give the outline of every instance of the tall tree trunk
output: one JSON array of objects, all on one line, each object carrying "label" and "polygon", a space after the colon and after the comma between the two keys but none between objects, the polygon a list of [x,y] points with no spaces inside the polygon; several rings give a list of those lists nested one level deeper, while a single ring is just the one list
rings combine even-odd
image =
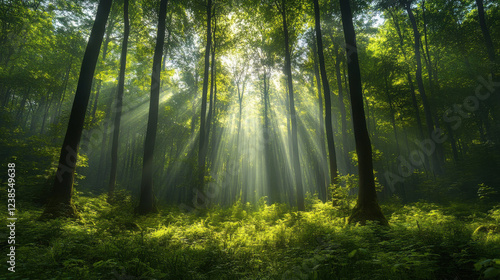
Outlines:
[{"label": "tall tree trunk", "polygon": [[144,151],[141,186],[141,192],[139,204],[135,211],[139,214],[145,214],[157,211],[156,210],[153,192],[153,167],[154,153],[157,129],[160,86],[161,63],[165,36],[165,22],[168,0],[161,0],[160,4],[158,25],[156,43],[153,59],[153,63],[151,81],[151,91],[150,104],[147,129],[144,147]]},{"label": "tall tree trunk", "polygon": [[[314,36],[312,45],[314,60],[314,74],[316,81],[316,85],[318,94],[319,118],[319,125],[318,129],[320,132],[319,138],[320,152],[320,163],[318,163],[318,189],[319,197],[324,203],[328,199],[327,195],[330,182],[328,174],[325,169],[328,169],[327,152],[325,145],[325,141],[326,137],[325,132],[325,121],[323,105],[323,97],[321,87],[321,77],[320,79],[317,51],[316,41]],[[312,88],[314,88],[314,79],[312,82]]]},{"label": "tall tree trunk", "polygon": [[[93,79],[92,88],[90,99],[90,105],[88,109],[88,114],[90,114],[90,122],[91,124],[89,129],[85,131],[82,141],[82,152],[87,152],[87,148],[91,140],[90,137],[94,128],[94,124],[96,123],[96,115],[98,102],[102,83],[101,79]],[[97,74],[101,71],[108,53],[108,46],[111,39],[111,34],[114,27],[114,23],[115,19],[112,12],[111,12],[109,20],[107,24],[105,34],[104,41],[102,44],[102,58],[97,66]],[[99,165],[103,160],[104,154],[100,153]],[[97,185],[103,182],[99,176],[96,180]],[[92,92],[95,92],[95,95],[92,95]],[[106,115],[107,119],[111,117]],[[110,107],[106,108],[109,110]]]},{"label": "tall tree trunk", "polygon": [[389,111],[390,115],[391,123],[393,127],[394,136],[396,141],[396,149],[398,156],[400,153],[399,142],[396,124],[395,121],[395,114],[393,106],[392,98],[389,89],[388,81],[388,77],[387,72],[385,76],[384,74],[385,86],[385,88],[388,101],[389,105]]},{"label": "tall tree trunk", "polygon": [[300,163],[298,144],[297,128],[297,124],[294,100],[293,81],[291,67],[291,57],[289,47],[289,38],[287,22],[286,15],[286,11],[285,0],[282,0],[282,8],[281,12],[282,16],[284,37],[285,41],[285,71],[287,75],[289,94],[290,110],[292,142],[292,154],[293,169],[295,174],[295,178],[297,206],[299,211],[303,211],[305,210],[302,180],[302,175]]},{"label": "tall tree trunk", "polygon": [[367,129],[363,105],[363,99],[361,77],[356,41],[356,37],[352,17],[351,7],[348,0],[339,0],[346,46],[355,51],[346,51],[346,55],[348,59],[348,74],[353,122],[356,147],[358,158],[359,185],[358,200],[349,219],[349,223],[354,223],[359,222],[364,225],[367,220],[377,221],[383,225],[389,225],[378,204],[373,171],[372,150],[370,140]]},{"label": "tall tree trunk", "polygon": [[20,120],[23,118],[23,114],[25,110],[26,101],[28,100],[30,91],[31,91],[31,87],[28,87],[28,88],[25,94],[23,95],[22,100],[22,101],[17,112],[16,117],[19,121]]},{"label": "tall tree trunk", "polygon": [[213,111],[215,107],[214,100],[214,91],[216,78],[215,65],[215,54],[216,50],[215,46],[216,42],[215,43],[216,25],[217,23],[215,13],[215,8],[214,10],[213,16],[214,20],[213,41],[212,47],[211,62],[211,71],[210,80],[211,78],[210,87],[210,94],[209,99],[210,101],[208,110],[208,114],[206,124],[206,129],[205,146],[206,144],[205,152],[207,152],[210,138],[210,132],[212,125],[212,121]]},{"label": "tall tree trunk", "polygon": [[128,10],[129,6],[129,0],[124,0],[124,32],[122,44],[122,48],[120,60],[120,69],[118,85],[117,98],[115,111],[114,124],[114,129],[112,142],[111,157],[111,169],[109,182],[108,189],[108,201],[112,201],[116,182],[116,178],[118,159],[118,149],[121,119],[124,88],[125,76],[127,53],[127,49],[128,41],[130,30]]},{"label": "tall tree trunk", "polygon": [[[420,49],[420,34],[417,25],[416,20],[411,9],[410,2],[405,2],[405,8],[407,12],[412,26],[414,37],[414,45],[415,59],[417,64],[416,77],[418,88],[421,96],[425,114],[428,134],[429,139],[432,139],[432,135],[434,128],[434,122],[433,122],[431,109],[429,104],[427,98],[423,82],[422,73],[422,69]],[[442,173],[441,166],[439,162],[437,151],[433,151],[430,155],[434,172],[438,173]]]},{"label": "tall tree trunk", "polygon": [[78,83],[66,133],[61,150],[58,168],[52,191],[51,197],[42,215],[43,218],[52,218],[64,216],[69,217],[76,217],[78,214],[72,202],[73,184],[77,160],[78,148],[82,133],[86,110],[88,105],[92,82],[103,37],[112,2],[111,0],[101,0],[99,3],[96,16],[83,59]]},{"label": "tall tree trunk", "polygon": [[67,88],[68,83],[69,81],[69,77],[71,70],[73,62],[73,58],[71,58],[67,69],[66,72],[64,80],[62,89],[61,94],[58,99],[57,108],[55,115],[53,119],[55,120],[59,119],[65,96]]},{"label": "tall tree trunk", "polygon": [[344,101],[344,93],[342,85],[342,81],[340,69],[341,56],[338,45],[335,48],[335,53],[336,57],[335,64],[335,69],[338,91],[338,95],[339,105],[341,116],[341,131],[342,137],[343,155],[346,167],[346,172],[351,174],[351,163],[349,157],[349,150],[348,146],[349,142],[347,136],[348,136],[347,131],[347,119]]},{"label": "tall tree trunk", "polygon": [[[410,91],[412,99],[412,104],[414,109],[417,122],[417,126],[420,139],[423,139],[424,135],[423,134],[423,129],[420,115],[418,103],[416,98],[414,85],[411,76],[410,72],[405,66],[406,75],[408,83],[410,87]],[[399,38],[399,45],[404,57],[405,61],[407,60],[407,56],[406,51],[404,45],[404,40],[399,23],[393,11],[389,9],[388,11],[392,18]]]},{"label": "tall tree trunk", "polygon": [[[204,186],[205,168],[205,160],[207,147],[206,143],[206,125],[207,127],[206,119],[207,103],[208,87],[209,77],[210,55],[211,45],[212,41],[211,26],[211,20],[212,0],[207,0],[207,5],[206,9],[207,15],[207,40],[205,52],[205,62],[203,83],[200,125],[199,151],[198,158],[198,186],[198,191],[202,191]],[[194,200],[198,200],[197,195]]]},{"label": "tall tree trunk", "polygon": [[40,134],[43,134],[45,127],[45,126],[47,119],[48,113],[50,109],[53,97],[53,95],[52,94],[52,98],[47,97],[47,101],[48,103],[46,104],[44,114],[42,119],[42,123],[40,131]]},{"label": "tall tree trunk", "polygon": [[269,113],[269,83],[270,75],[268,75],[267,70],[264,65],[263,78],[263,85],[264,119],[264,127],[263,134],[265,146],[264,147],[265,149],[264,154],[267,173],[267,185],[270,196],[270,204],[280,202],[280,189],[277,183],[278,172],[276,171],[276,167],[274,157],[274,153],[272,149],[271,142],[270,128]]},{"label": "tall tree trunk", "polygon": [[[114,27],[114,17],[112,16],[109,21],[106,31],[104,45],[103,43],[102,61],[99,65],[104,65],[108,52],[108,47],[109,43],[111,40],[111,34]],[[97,108],[100,92],[100,91],[102,84],[102,80],[98,78],[97,83],[95,97],[93,101],[92,115],[92,119],[91,120],[93,125],[95,123],[95,119]]]},{"label": "tall tree trunk", "polygon": [[318,0],[314,0],[315,22],[315,26],[317,46],[317,51],[319,59],[319,63],[325,103],[325,119],[326,133],[328,149],[329,153],[328,153],[330,168],[330,184],[334,184],[337,183],[338,170],[337,165],[336,157],[335,146],[333,135],[332,124],[331,101],[331,94],[329,86],[328,78],[327,78],[323,47],[322,34],[321,30],[319,6]]},{"label": "tall tree trunk", "polygon": [[429,84],[429,88],[431,93],[431,97],[433,95],[435,91],[435,86],[437,89],[437,86],[436,81],[433,76],[435,72],[433,68],[428,42],[427,21],[425,6],[425,0],[423,0],[422,3],[422,10],[423,24],[424,38],[424,42],[421,46],[424,52],[424,61],[425,61],[428,74]]},{"label": "tall tree trunk", "polygon": [[495,66],[496,61],[495,57],[495,53],[492,40],[486,23],[484,8],[483,4],[483,0],[476,0],[476,3],[478,12],[478,16],[481,29],[485,43],[488,56],[489,60],[491,64],[490,70],[493,78],[494,78]]}]

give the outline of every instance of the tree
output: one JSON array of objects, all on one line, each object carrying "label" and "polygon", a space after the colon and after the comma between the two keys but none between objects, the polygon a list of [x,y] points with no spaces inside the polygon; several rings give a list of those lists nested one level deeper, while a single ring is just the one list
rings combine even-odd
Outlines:
[{"label": "tree", "polygon": [[129,0],[124,0],[124,32],[122,44],[122,50],[120,60],[120,71],[119,76],[117,97],[115,111],[114,127],[112,143],[111,160],[111,170],[108,189],[108,200],[112,201],[114,189],[115,189],[116,178],[118,159],[118,147],[120,128],[122,109],[123,98],[124,90],[125,74],[127,55],[127,49],[128,41],[130,30],[129,18],[128,14]]},{"label": "tree", "polygon": [[[204,73],[202,93],[200,127],[199,149],[198,160],[198,169],[199,175],[198,180],[198,192],[201,192],[204,186],[205,176],[205,161],[207,150],[208,143],[206,143],[208,138],[206,134],[207,134],[207,123],[206,119],[207,111],[207,100],[208,90],[209,74],[210,60],[211,42],[212,44],[211,23],[212,0],[207,0],[206,12],[207,14],[207,39],[205,51],[204,69]],[[198,200],[198,196],[195,196],[194,200]]]},{"label": "tree", "polygon": [[287,23],[287,6],[285,5],[286,1],[282,0],[281,5],[277,5],[282,17],[285,51],[285,65],[284,70],[287,77],[287,82],[289,94],[289,106],[291,123],[292,155],[293,168],[295,175],[295,181],[297,205],[299,211],[303,211],[305,210],[301,170],[298,145],[297,126],[297,118],[295,109],[294,98],[293,82],[290,51],[288,26]]},{"label": "tree", "polygon": [[[318,130],[320,131],[319,138],[320,152],[322,156],[321,156],[319,165],[326,167],[324,168],[318,167],[318,188],[319,198],[323,201],[327,201],[327,191],[330,183],[328,175],[326,171],[328,168],[328,160],[327,162],[328,155],[325,143],[326,136],[325,131],[325,119],[323,105],[323,98],[321,87],[322,87],[318,62],[317,47],[315,37],[313,34],[311,43],[312,53],[313,57],[314,77],[316,81],[316,86],[318,95],[319,123]],[[311,81],[312,83],[311,88],[314,93],[314,80],[311,76]]]},{"label": "tree", "polygon": [[[335,149],[335,145],[333,135],[332,123],[331,106],[331,95],[327,76],[324,56],[323,49],[323,43],[321,30],[319,6],[318,0],[314,0],[315,23],[316,35],[317,47],[317,51],[319,58],[320,69],[325,103],[325,118],[326,134],[328,146],[329,155],[330,173],[330,184],[335,184],[337,180],[337,175],[338,175]],[[341,103],[340,106],[344,106]]]},{"label": "tree", "polygon": [[[421,38],[420,34],[415,17],[412,10],[411,5],[412,1],[400,0],[401,5],[405,8],[409,17],[412,27],[414,38],[414,48],[415,58],[417,65],[416,74],[416,78],[417,84],[424,108],[424,112],[427,126],[428,136],[431,140],[434,129],[434,122],[432,116],[432,112],[427,97],[423,81],[422,74],[422,68],[420,48],[420,44]],[[433,152],[431,155],[432,167],[435,172],[439,174],[442,173],[441,166],[439,162],[437,152]]]},{"label": "tree", "polygon": [[492,40],[486,23],[485,16],[484,8],[483,4],[483,0],[478,0],[474,1],[476,2],[478,13],[478,17],[481,29],[486,47],[488,58],[491,64],[491,69],[492,75],[494,78],[494,67],[496,62],[495,53]]},{"label": "tree", "polygon": [[346,55],[348,59],[348,74],[352,113],[356,148],[358,159],[359,187],[357,202],[349,219],[349,223],[358,223],[365,224],[367,220],[377,221],[382,225],[389,225],[379,206],[377,200],[373,170],[372,151],[370,140],[367,128],[363,105],[363,99],[361,79],[357,49],[356,38],[352,17],[351,7],[348,0],[339,0],[346,46]]},{"label": "tree", "polygon": [[165,25],[168,0],[161,0],[159,9],[157,35],[155,49],[153,59],[153,63],[151,81],[151,88],[150,103],[147,129],[144,147],[144,153],[141,186],[141,191],[139,204],[135,211],[139,214],[145,214],[155,212],[156,208],[154,200],[153,187],[153,163],[155,144],[157,131],[160,85],[161,64],[165,35]]},{"label": "tree", "polygon": [[72,201],[74,177],[78,156],[78,150],[81,137],[94,74],[104,34],[106,23],[110,12],[112,0],[100,0],[95,19],[81,66],[80,74],[66,133],[61,150],[58,167],[50,199],[42,215],[43,218],[69,217],[75,217],[78,215]]}]

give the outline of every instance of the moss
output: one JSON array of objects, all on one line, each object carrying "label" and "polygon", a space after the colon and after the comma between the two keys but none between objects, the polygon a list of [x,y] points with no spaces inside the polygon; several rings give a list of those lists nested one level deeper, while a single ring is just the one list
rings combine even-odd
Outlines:
[{"label": "moss", "polygon": [[42,220],[46,220],[58,218],[65,218],[77,219],[81,218],[75,206],[71,200],[69,203],[59,202],[50,201],[46,206],[44,211],[40,217],[39,219]]}]

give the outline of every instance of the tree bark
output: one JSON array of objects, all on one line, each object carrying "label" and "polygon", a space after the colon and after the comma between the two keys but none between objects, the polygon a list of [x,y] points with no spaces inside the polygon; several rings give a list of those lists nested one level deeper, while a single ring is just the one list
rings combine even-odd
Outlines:
[{"label": "tree bark", "polygon": [[77,155],[90,94],[92,82],[106,25],[112,2],[111,0],[101,0],[99,3],[94,23],[82,62],[79,79],[73,104],[66,133],[61,150],[58,168],[56,174],[51,196],[48,203],[45,208],[42,218],[54,218],[63,216],[68,217],[77,217],[78,214],[72,202],[74,175],[78,157]]},{"label": "tree bark", "polygon": [[495,53],[492,40],[486,23],[484,8],[483,4],[483,0],[476,0],[476,3],[478,12],[478,16],[481,29],[485,43],[488,56],[490,63],[492,64],[490,70],[491,68],[491,72],[493,79],[494,77],[494,66],[496,62]]},{"label": "tree bark", "polygon": [[122,108],[124,89],[125,75],[127,55],[127,49],[128,41],[130,30],[128,10],[129,6],[129,0],[124,0],[124,33],[123,37],[121,54],[120,63],[120,69],[118,85],[117,98],[115,110],[114,125],[114,129],[112,142],[111,157],[111,170],[108,188],[108,201],[113,201],[113,196],[115,188],[118,159],[118,151],[120,128]]},{"label": "tree bark", "polygon": [[[209,77],[210,55],[211,45],[212,41],[211,26],[211,20],[212,0],[207,0],[207,40],[205,52],[205,60],[203,84],[202,95],[202,100],[200,124],[200,130],[198,162],[198,181],[197,188],[198,186],[198,191],[202,191],[204,184],[205,171],[206,143],[206,119],[207,103],[208,87]],[[197,196],[193,199],[197,200],[199,198]]]},{"label": "tree bark", "polygon": [[[328,163],[327,158],[328,156],[325,144],[326,135],[325,132],[325,121],[323,105],[323,97],[321,87],[321,78],[320,78],[316,43],[315,36],[313,36],[313,41],[312,45],[314,60],[314,75],[316,82],[316,86],[318,95],[319,119],[319,125],[318,129],[320,132],[319,138],[320,152],[320,162],[316,165],[318,165],[318,189],[319,197],[323,202],[327,201],[327,196],[329,184],[330,180],[326,169],[328,169]],[[312,81],[312,89],[314,89],[314,78]]]},{"label": "tree bark", "polygon": [[[213,111],[215,107],[214,100],[214,91],[216,78],[215,54],[216,50],[215,43],[216,25],[217,23],[215,13],[215,8],[214,10],[213,16],[214,20],[213,41],[212,47],[211,62],[210,68],[211,70],[210,81],[210,94],[209,99],[210,101],[208,110],[208,114],[206,124],[205,151],[207,153],[210,138],[210,134],[212,123]],[[210,165],[210,159],[209,162]]]},{"label": "tree bark", "polygon": [[[412,99],[412,104],[414,108],[417,122],[417,126],[420,139],[423,139],[423,129],[420,115],[418,103],[416,98],[414,85],[411,76],[410,71],[405,67],[406,74],[408,83],[410,87],[410,91]],[[404,47],[404,40],[399,23],[394,14],[392,10],[388,10],[393,20],[399,39],[399,45],[403,54],[403,56],[406,62],[407,56],[406,51]]]},{"label": "tree bark", "polygon": [[161,63],[165,36],[165,23],[168,0],[161,0],[160,4],[158,25],[156,43],[153,59],[153,63],[151,81],[151,91],[150,104],[147,129],[144,147],[144,153],[141,186],[141,192],[139,204],[136,209],[136,213],[141,214],[145,214],[157,211],[155,204],[153,190],[153,165],[154,153],[157,129],[160,86]]},{"label": "tree bark", "polygon": [[341,57],[338,45],[335,48],[335,53],[336,57],[335,64],[335,69],[338,91],[338,95],[339,105],[341,116],[341,127],[343,150],[343,154],[346,167],[346,172],[351,174],[351,164],[349,156],[348,140],[347,135],[348,137],[347,130],[347,120],[345,107],[344,100],[344,93],[342,85],[342,81],[340,69],[340,65]]},{"label": "tree bark", "polygon": [[294,100],[293,81],[291,67],[291,57],[289,47],[289,38],[286,14],[285,0],[282,0],[281,12],[282,16],[283,27],[285,46],[285,71],[288,79],[287,80],[289,92],[290,112],[291,126],[292,148],[292,160],[294,168],[295,178],[296,191],[296,195],[298,211],[305,211],[304,196],[303,194],[302,177],[300,162],[298,145],[297,126],[296,114],[295,109]]},{"label": "tree bark", "polygon": [[395,112],[393,106],[392,97],[389,90],[388,79],[388,75],[387,73],[384,75],[385,89],[389,105],[389,111],[390,115],[391,123],[393,127],[393,130],[396,143],[396,150],[398,155],[400,154],[399,139],[397,131],[396,123],[395,122]]},{"label": "tree bark", "polygon": [[[323,87],[323,91],[325,103],[325,121],[327,142],[329,154],[328,155],[330,167],[330,184],[336,184],[337,182],[338,171],[337,164],[335,146],[333,135],[332,123],[331,102],[331,94],[328,80],[327,76],[323,49],[323,45],[321,29],[320,18],[319,5],[318,0],[314,0],[315,22],[317,49],[319,60],[321,79]],[[324,191],[327,193],[327,190]]]},{"label": "tree bark", "polygon": [[377,221],[383,225],[389,225],[378,204],[373,171],[372,150],[367,128],[363,105],[363,99],[361,79],[355,33],[349,0],[339,0],[346,45],[351,50],[346,50],[346,55],[348,59],[348,74],[352,112],[356,150],[358,157],[359,187],[357,203],[349,219],[349,223],[358,223],[365,224],[367,220]]},{"label": "tree bark", "polygon": [[[433,122],[431,109],[429,104],[427,98],[423,82],[422,73],[422,69],[420,49],[420,34],[417,25],[416,20],[411,9],[410,3],[406,2],[404,5],[409,17],[412,26],[414,37],[414,45],[415,59],[417,64],[416,77],[418,88],[421,96],[425,114],[428,134],[429,139],[432,139],[432,135],[434,128],[434,122]],[[433,152],[430,156],[431,157],[432,165],[434,172],[438,173],[442,173],[441,166],[439,162],[438,156],[437,152]]]}]

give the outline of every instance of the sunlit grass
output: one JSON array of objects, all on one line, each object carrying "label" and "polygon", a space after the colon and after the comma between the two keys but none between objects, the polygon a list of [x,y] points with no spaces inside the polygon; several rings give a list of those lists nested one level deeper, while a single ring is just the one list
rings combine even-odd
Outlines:
[{"label": "sunlit grass", "polygon": [[182,213],[178,209],[162,208],[159,213],[143,217],[130,216],[134,203],[129,196],[117,193],[122,202],[114,206],[107,204],[104,195],[92,198],[79,194],[74,200],[83,218],[76,221],[60,219],[44,222],[35,220],[41,211],[20,212],[17,239],[20,243],[15,277],[10,279],[65,279],[72,276],[81,279],[109,279],[129,277],[147,279],[279,279],[299,275],[309,279],[368,279],[367,274],[372,279],[441,279],[455,274],[477,280],[480,276],[473,265],[481,260],[499,258],[500,232],[492,228],[475,233],[477,227],[493,225],[496,221],[498,210],[471,213],[475,218],[465,219],[451,215],[459,205],[450,210],[442,206],[423,202],[405,206],[382,205],[396,210],[388,217],[392,228],[383,228],[373,225],[363,227],[347,225],[339,207],[310,198],[307,206],[310,211],[297,213],[284,204],[269,205],[262,199],[256,204],[237,202],[229,207],[213,207],[204,213]]}]

